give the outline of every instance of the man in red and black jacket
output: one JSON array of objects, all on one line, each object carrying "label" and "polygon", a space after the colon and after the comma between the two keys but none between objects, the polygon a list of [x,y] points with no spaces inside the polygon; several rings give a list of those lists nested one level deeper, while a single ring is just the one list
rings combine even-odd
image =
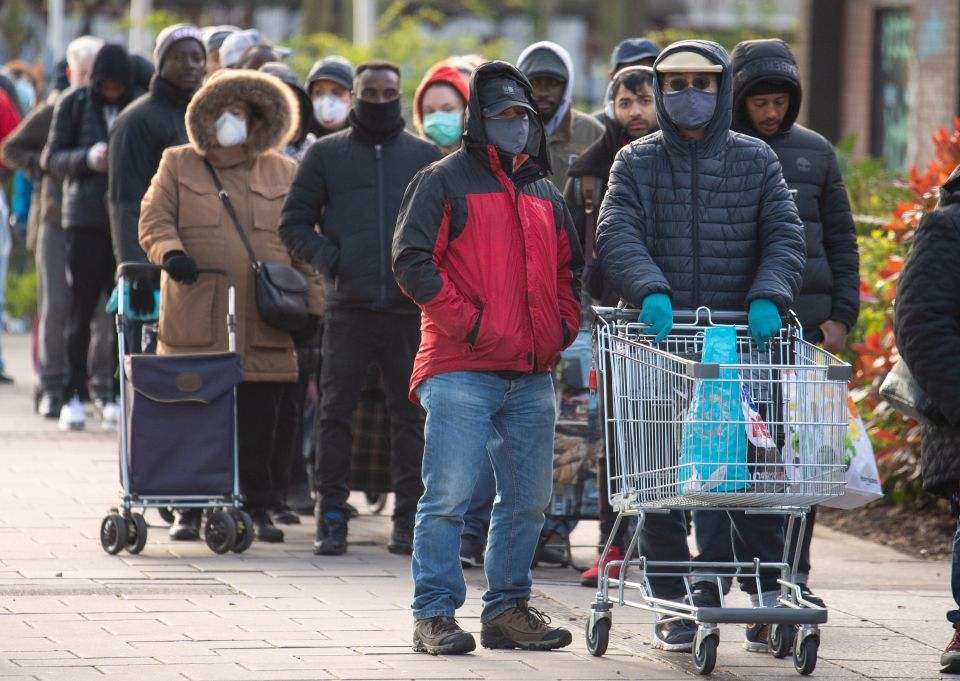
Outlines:
[{"label": "man in red and black jacket", "polygon": [[475,648],[474,638],[457,625],[453,614],[464,603],[466,591],[458,555],[462,521],[480,469],[489,456],[495,470],[498,497],[492,516],[485,562],[489,586],[483,597],[481,644],[489,648],[552,649],[571,643],[569,631],[548,626],[548,619],[528,604],[531,582],[530,565],[551,493],[555,403],[551,372],[560,352],[575,339],[580,321],[579,271],[582,259],[573,223],[558,190],[546,178],[550,171],[545,137],[527,79],[512,65],[494,61],[479,67],[472,76],[462,149],[420,171],[406,191],[393,241],[393,266],[400,288],[421,307],[421,340],[411,380],[411,393],[427,411],[423,468],[424,493],[418,506],[413,558],[415,649],[434,654],[465,653]]}]

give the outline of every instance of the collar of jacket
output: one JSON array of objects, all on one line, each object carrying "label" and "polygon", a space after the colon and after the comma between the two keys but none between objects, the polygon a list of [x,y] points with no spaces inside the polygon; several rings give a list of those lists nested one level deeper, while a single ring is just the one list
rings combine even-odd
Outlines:
[{"label": "collar of jacket", "polygon": [[[507,165],[514,157],[499,152],[494,145],[487,144],[484,149],[474,144],[474,156],[480,159],[506,188],[510,185],[518,189],[547,175],[533,156],[528,156],[517,169]],[[459,153],[464,153],[462,149]]]},{"label": "collar of jacket", "polygon": [[954,204],[960,204],[960,166],[956,167],[941,188],[937,207],[941,207]]},{"label": "collar of jacket", "polygon": [[393,128],[386,132],[375,132],[370,130],[364,126],[356,115],[355,111],[351,109],[348,116],[348,124],[356,137],[362,142],[371,145],[382,145],[391,142],[399,136],[403,131],[405,127],[405,122],[402,117],[398,119],[398,123]]},{"label": "collar of jacket", "polygon": [[255,159],[250,156],[246,145],[235,145],[228,147],[218,147],[206,150],[204,155],[215,168],[230,168],[245,164],[251,167]]},{"label": "collar of jacket", "polygon": [[186,90],[176,87],[168,81],[155,74],[150,81],[149,91],[155,97],[184,107],[189,103],[196,91],[197,90]]}]

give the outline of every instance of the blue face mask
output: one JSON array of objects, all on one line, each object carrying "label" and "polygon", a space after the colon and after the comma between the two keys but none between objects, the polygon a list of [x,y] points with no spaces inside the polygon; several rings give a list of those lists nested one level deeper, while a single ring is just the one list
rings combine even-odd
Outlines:
[{"label": "blue face mask", "polygon": [[458,140],[462,133],[462,112],[456,112],[436,111],[425,116],[423,120],[423,130],[425,135],[441,146],[445,147],[450,146]]},{"label": "blue face mask", "polygon": [[17,81],[15,85],[19,98],[26,109],[32,109],[36,103],[37,96],[34,87],[27,81],[22,79]]},{"label": "blue face mask", "polygon": [[716,108],[717,100],[717,93],[707,92],[691,86],[679,92],[663,93],[663,101],[666,112],[671,120],[680,128],[690,130],[695,130],[706,126],[712,118]]},{"label": "blue face mask", "polygon": [[484,118],[484,128],[489,143],[494,145],[497,149],[508,154],[515,155],[523,152],[526,147],[529,135],[529,117],[515,117],[506,119]]}]

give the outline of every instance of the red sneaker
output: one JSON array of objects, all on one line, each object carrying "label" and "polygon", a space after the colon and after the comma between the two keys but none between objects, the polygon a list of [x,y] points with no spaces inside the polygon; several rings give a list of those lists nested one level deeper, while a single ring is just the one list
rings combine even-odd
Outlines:
[{"label": "red sneaker", "polygon": [[953,636],[950,642],[945,649],[941,656],[940,662],[941,666],[941,673],[960,674],[960,628],[955,627]]},{"label": "red sneaker", "polygon": [[[581,586],[596,588],[598,585],[599,575],[601,567],[600,562],[600,556],[594,566],[585,571],[581,575],[580,580]],[[614,561],[619,561],[624,559],[624,554],[620,546],[612,545],[607,555],[607,562]],[[615,578],[619,577],[620,571],[620,566],[610,569],[610,576]]]}]

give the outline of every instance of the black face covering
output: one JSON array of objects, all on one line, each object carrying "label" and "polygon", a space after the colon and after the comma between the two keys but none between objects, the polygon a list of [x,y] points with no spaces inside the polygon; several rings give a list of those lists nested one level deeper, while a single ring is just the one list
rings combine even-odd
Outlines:
[{"label": "black face covering", "polygon": [[366,135],[377,141],[383,141],[396,135],[405,126],[401,113],[401,100],[397,99],[383,103],[372,103],[356,98],[351,114],[351,118]]}]

